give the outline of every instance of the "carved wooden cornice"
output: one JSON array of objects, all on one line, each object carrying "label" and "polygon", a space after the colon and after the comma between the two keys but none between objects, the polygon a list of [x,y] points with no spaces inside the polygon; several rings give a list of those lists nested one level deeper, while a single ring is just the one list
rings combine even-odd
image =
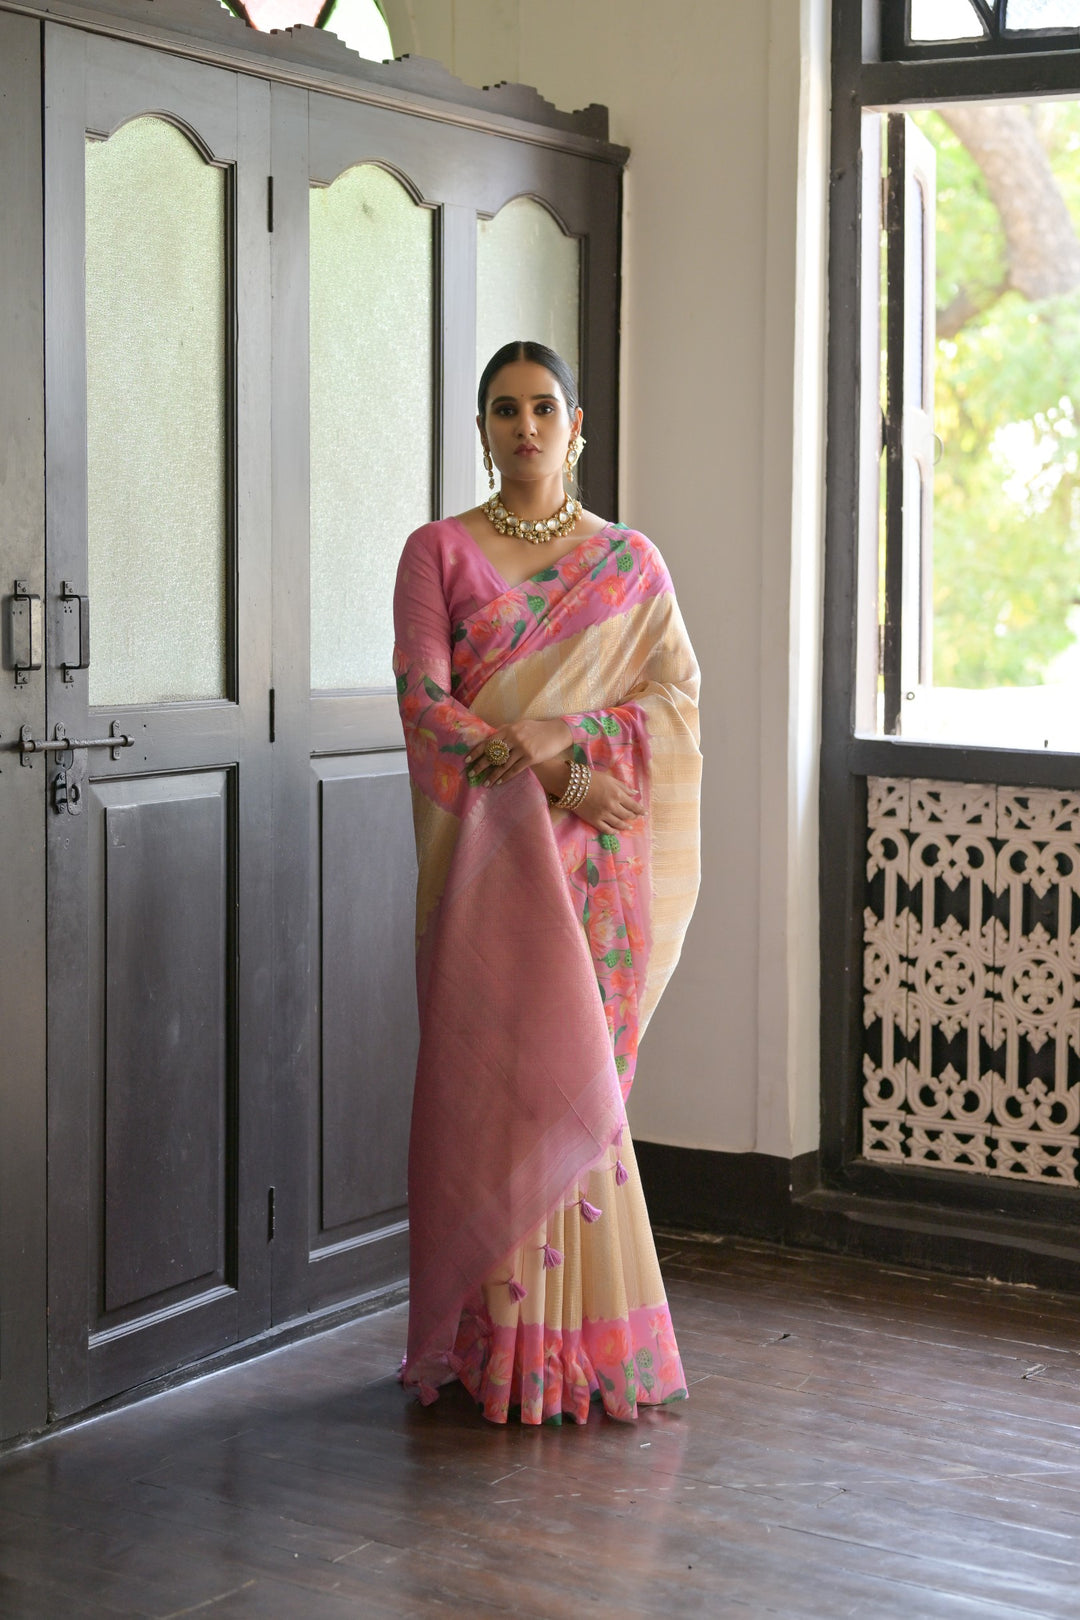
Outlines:
[{"label": "carved wooden cornice", "polygon": [[561,111],[528,86],[504,83],[482,89],[467,85],[434,60],[405,56],[393,62],[377,63],[360,57],[330,32],[304,25],[264,34],[251,28],[215,0],[0,0],[0,9],[67,24],[130,42],[148,45],[223,68],[250,73],[348,99],[405,110],[414,115],[477,128],[516,139],[584,155],[621,166],[628,158],[628,150],[608,141],[608,109],[596,103],[576,112]]}]

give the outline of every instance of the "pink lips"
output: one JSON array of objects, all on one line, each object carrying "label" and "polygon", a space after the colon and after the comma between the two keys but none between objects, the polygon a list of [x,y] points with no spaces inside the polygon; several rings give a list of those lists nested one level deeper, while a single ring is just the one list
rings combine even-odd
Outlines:
[{"label": "pink lips", "polygon": [[515,454],[519,456],[526,455],[540,454],[539,448],[533,445],[527,444],[523,444],[516,449]]}]

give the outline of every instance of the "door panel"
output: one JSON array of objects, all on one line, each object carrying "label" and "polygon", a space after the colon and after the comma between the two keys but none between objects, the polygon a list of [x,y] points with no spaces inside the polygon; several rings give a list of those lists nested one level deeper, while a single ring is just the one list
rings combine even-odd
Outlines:
[{"label": "door panel", "polygon": [[435,213],[417,203],[398,179],[379,165],[361,164],[344,171],[329,187],[310,189],[310,435],[311,683],[313,689],[385,688],[392,657],[391,600],[402,536],[431,517],[434,467],[434,395]]},{"label": "door panel", "polygon": [[415,859],[410,818],[402,813],[408,792],[399,761],[377,758],[318,763],[319,795],[321,1038],[319,1231],[315,1242],[338,1241],[379,1221],[390,1223],[405,1218],[408,1112],[418,1047],[415,1004],[415,978],[411,930],[386,924],[399,915],[415,884]]},{"label": "door panel", "polygon": [[407,1270],[406,1176],[410,1109],[418,1042],[410,904],[416,870],[407,779],[399,756],[391,754],[315,762],[319,913],[317,1027],[312,1044],[319,1055],[319,1078],[313,1094],[310,1213],[311,1298],[322,1305],[400,1280]]},{"label": "door panel", "polygon": [[[401,1280],[407,1268],[405,1169],[417,1038],[412,912],[415,872],[410,796],[390,668],[392,584],[404,533],[432,516],[437,463],[439,237],[436,214],[382,143],[368,165],[363,150],[346,140],[334,171],[314,177],[309,164],[309,96],[276,87],[273,91],[275,378],[309,377],[311,406],[298,389],[277,388],[273,405],[279,601],[295,632],[275,642],[275,687],[280,702],[274,801],[279,824],[303,835],[304,853],[283,836],[276,888],[285,972],[279,975],[278,1047],[303,1055],[280,1094],[277,1173],[282,1223],[303,1243],[274,1244],[274,1318],[315,1310]],[[310,299],[293,301],[295,287],[310,287]],[[371,109],[346,107],[347,122]],[[385,135],[385,123],[363,124]]]},{"label": "door panel", "polygon": [[[505,344],[523,336],[548,344],[568,362],[576,378],[580,373],[582,243],[564,230],[550,209],[529,196],[518,196],[505,203],[492,218],[480,217],[477,223],[476,314],[477,335],[475,365],[478,379],[491,356]],[[490,491],[477,435],[475,446],[475,502],[481,504]]]},{"label": "door panel", "polygon": [[[417,1033],[413,957],[414,854],[409,784],[392,681],[392,585],[400,548],[412,527],[474,504],[478,236],[485,238],[485,318],[503,313],[494,284],[539,240],[559,271],[554,322],[544,319],[589,378],[593,367],[609,376],[595,385],[603,423],[605,388],[613,385],[614,265],[591,247],[590,228],[602,198],[599,228],[613,228],[618,187],[597,188],[588,159],[456,126],[432,130],[407,113],[274,86],[273,99],[275,351],[274,462],[278,599],[295,632],[274,647],[279,724],[274,799],[279,823],[278,924],[292,970],[279,974],[278,1048],[301,1054],[291,1094],[281,1094],[276,1172],[287,1229],[308,1232],[306,1251],[274,1246],[275,1318],[361,1295],[403,1274],[407,1145]],[[586,296],[603,309],[595,347],[584,341]],[[302,825],[310,829],[305,863],[284,828]],[[532,315],[544,307],[534,277],[523,267]],[[510,233],[514,240],[492,269],[491,242]],[[594,486],[604,509],[614,509],[602,476]],[[309,397],[286,383],[297,375],[310,378]],[[482,223],[520,196],[500,225]],[[310,285],[310,312],[294,290]]]},{"label": "door panel", "polygon": [[93,1110],[104,1122],[104,1314],[160,1306],[179,1292],[236,1280],[226,1262],[226,1167],[233,1159],[228,1103],[235,1041],[227,995],[229,981],[231,860],[228,772],[98,783],[91,796],[90,817],[104,821],[92,841],[104,851],[103,894],[92,893],[91,910],[104,920],[103,1091]]},{"label": "door panel", "polygon": [[[46,1036],[45,961],[44,775],[41,760],[23,768],[11,746],[25,724],[39,737],[45,725],[45,677],[38,648],[31,648],[31,627],[44,599],[44,433],[41,190],[42,183],[40,25],[36,20],[0,11],[0,100],[4,123],[0,186],[0,440],[3,450],[0,498],[0,856],[4,876],[0,888],[0,1039],[0,1440],[40,1427],[46,1418],[45,1257],[46,1227],[45,1091],[44,1080]],[[40,667],[15,671],[34,656]]]},{"label": "door panel", "polygon": [[269,169],[269,92],[265,85],[153,52],[46,25],[46,181],[47,593],[51,610],[47,726],[93,743],[119,731],[131,744],[48,755],[50,1071],[50,1396],[59,1416],[260,1330],[270,1320],[268,1242],[271,939],[268,526],[269,252],[266,188]]},{"label": "door panel", "polygon": [[[141,116],[86,147],[86,272],[88,536],[89,582],[95,610],[96,652],[88,675],[91,705],[160,703],[228,696],[227,565],[229,542],[227,423],[229,396],[226,326],[230,291],[226,265],[230,171],[202,155],[189,135],[161,117]],[[170,657],[161,657],[162,629],[170,624]]]}]

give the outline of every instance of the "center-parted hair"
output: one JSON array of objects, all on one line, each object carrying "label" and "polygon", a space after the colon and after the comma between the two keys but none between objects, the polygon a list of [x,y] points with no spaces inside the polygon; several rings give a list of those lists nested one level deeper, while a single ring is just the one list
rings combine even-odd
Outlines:
[{"label": "center-parted hair", "polygon": [[532,340],[515,340],[502,346],[489,360],[481,376],[478,391],[478,413],[482,420],[486,414],[487,396],[493,378],[505,365],[524,360],[539,364],[549,371],[558,383],[564,395],[569,415],[573,415],[580,403],[575,378],[569,365],[558,353],[546,345]]}]

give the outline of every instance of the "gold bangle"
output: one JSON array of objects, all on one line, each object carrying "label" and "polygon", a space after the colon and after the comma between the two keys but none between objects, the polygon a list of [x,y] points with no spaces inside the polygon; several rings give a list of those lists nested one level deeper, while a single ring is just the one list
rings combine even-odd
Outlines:
[{"label": "gold bangle", "polygon": [[567,786],[562,795],[558,797],[549,793],[549,800],[554,808],[572,810],[582,803],[589,791],[591,784],[591,771],[588,765],[573,760],[570,765],[570,773]]}]

